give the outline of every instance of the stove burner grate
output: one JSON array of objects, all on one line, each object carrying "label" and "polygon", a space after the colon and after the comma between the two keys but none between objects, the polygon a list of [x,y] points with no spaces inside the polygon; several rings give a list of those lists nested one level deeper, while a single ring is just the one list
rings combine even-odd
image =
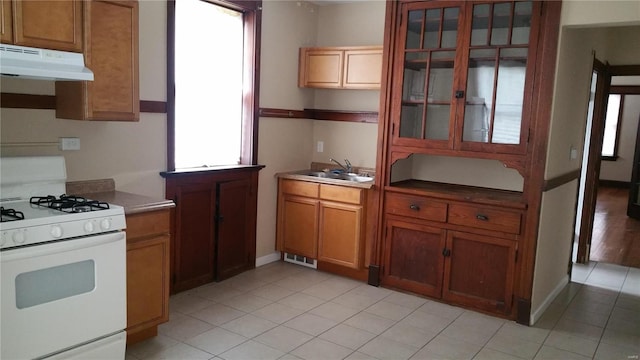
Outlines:
[{"label": "stove burner grate", "polygon": [[0,207],[0,222],[6,222],[11,221],[24,220],[24,216],[23,212],[17,211],[14,209],[5,209],[4,207]]},{"label": "stove burner grate", "polygon": [[83,197],[71,195],[61,195],[58,199],[54,196],[50,195],[45,197],[32,197],[29,203],[69,213],[75,213],[95,211],[110,209],[108,203],[93,200],[89,200]]}]

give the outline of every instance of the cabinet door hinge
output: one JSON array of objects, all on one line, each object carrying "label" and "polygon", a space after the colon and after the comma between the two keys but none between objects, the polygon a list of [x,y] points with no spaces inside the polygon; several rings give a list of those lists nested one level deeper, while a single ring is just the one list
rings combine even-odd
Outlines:
[{"label": "cabinet door hinge", "polygon": [[391,125],[392,127],[391,132],[392,136],[395,135],[395,123],[392,123]]},{"label": "cabinet door hinge", "polygon": [[527,143],[531,142],[530,141],[531,133],[531,128],[529,128],[528,131],[527,139]]}]

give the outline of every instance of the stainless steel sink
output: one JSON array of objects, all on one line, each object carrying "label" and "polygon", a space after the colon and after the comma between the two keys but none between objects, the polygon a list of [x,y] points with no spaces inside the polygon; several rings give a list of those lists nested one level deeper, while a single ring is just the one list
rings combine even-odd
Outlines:
[{"label": "stainless steel sink", "polygon": [[372,177],[363,176],[353,173],[337,173],[317,171],[313,171],[305,174],[304,175],[321,178],[333,179],[349,181],[356,182],[364,182],[373,181]]}]

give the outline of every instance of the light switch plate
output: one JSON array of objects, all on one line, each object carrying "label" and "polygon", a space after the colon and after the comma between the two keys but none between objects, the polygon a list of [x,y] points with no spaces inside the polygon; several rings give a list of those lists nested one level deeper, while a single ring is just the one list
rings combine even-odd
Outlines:
[{"label": "light switch plate", "polygon": [[322,141],[318,141],[317,144],[317,151],[318,153],[322,153],[323,152],[324,142]]},{"label": "light switch plate", "polygon": [[60,138],[60,150],[66,151],[67,150],[80,150],[80,139],[75,137],[63,137],[65,138]]}]

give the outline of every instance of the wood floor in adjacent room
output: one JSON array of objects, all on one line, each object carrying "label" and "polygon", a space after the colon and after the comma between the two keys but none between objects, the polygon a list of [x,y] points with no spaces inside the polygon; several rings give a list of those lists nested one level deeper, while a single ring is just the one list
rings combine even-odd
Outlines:
[{"label": "wood floor in adjacent room", "polygon": [[598,193],[591,248],[590,260],[600,262],[612,263],[631,267],[640,268],[640,220],[629,218],[626,214],[629,190],[625,189],[609,187],[599,187]]}]

